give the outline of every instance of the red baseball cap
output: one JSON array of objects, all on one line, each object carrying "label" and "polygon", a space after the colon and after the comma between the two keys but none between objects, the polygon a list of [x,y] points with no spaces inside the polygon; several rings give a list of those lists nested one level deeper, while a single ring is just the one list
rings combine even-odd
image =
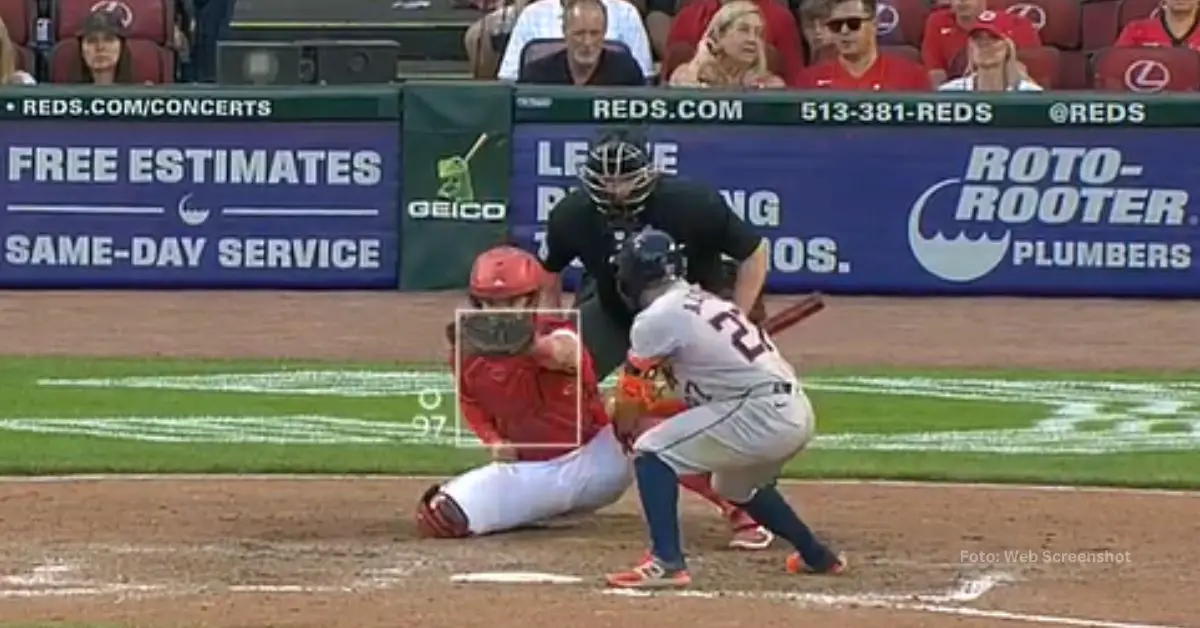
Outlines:
[{"label": "red baseball cap", "polygon": [[968,29],[968,36],[972,35],[978,32],[986,32],[998,38],[1008,38],[1008,34],[1003,30],[997,22],[997,15],[994,11],[986,10],[981,13],[973,24]]}]

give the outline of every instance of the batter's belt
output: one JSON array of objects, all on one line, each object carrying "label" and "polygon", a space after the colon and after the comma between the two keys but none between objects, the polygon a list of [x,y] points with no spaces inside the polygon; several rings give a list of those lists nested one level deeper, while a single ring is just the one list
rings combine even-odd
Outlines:
[{"label": "batter's belt", "polygon": [[743,392],[732,397],[721,399],[716,399],[706,400],[706,403],[719,403],[737,401],[741,401],[749,399],[777,395],[792,395],[798,388],[790,382],[778,381],[757,384],[748,388]]}]

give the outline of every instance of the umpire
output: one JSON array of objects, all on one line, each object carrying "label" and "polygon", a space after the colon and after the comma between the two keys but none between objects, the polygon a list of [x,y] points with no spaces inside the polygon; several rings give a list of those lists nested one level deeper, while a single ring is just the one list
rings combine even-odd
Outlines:
[{"label": "umpire", "polygon": [[[735,302],[756,323],[766,317],[760,297],[768,268],[767,243],[734,213],[715,190],[698,183],[663,176],[656,171],[647,152],[647,141],[634,131],[626,129],[603,133],[593,144],[580,171],[581,187],[571,192],[557,204],[549,216],[544,267],[552,275],[544,297],[544,307],[560,307],[562,287],[561,274],[575,258],[581,260],[586,275],[575,300],[580,312],[582,337],[595,362],[597,376],[604,378],[624,361],[629,345],[629,331],[636,312],[618,291],[612,259],[625,236],[650,226],[670,234],[685,252],[687,280]],[[735,261],[722,261],[723,254]]]}]

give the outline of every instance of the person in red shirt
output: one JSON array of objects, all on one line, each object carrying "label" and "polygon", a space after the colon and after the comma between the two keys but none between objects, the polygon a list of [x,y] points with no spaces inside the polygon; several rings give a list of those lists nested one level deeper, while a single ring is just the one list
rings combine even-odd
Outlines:
[{"label": "person in red shirt", "polygon": [[[693,58],[704,37],[710,22],[725,3],[721,0],[693,0],[682,8],[673,20],[667,41],[668,54],[664,64],[662,76],[670,77],[675,69]],[[767,56],[775,58],[777,67],[770,68],[784,78],[793,76],[803,67],[803,55],[799,32],[794,19],[785,6],[776,0],[753,0],[765,23],[763,39],[772,49]]]},{"label": "person in red shirt", "polygon": [[982,21],[993,23],[1018,49],[1038,47],[1042,45],[1035,26],[1028,18],[999,11],[991,11],[986,8],[986,0],[950,0],[949,7],[936,9],[927,16],[921,48],[922,60],[929,72],[929,76],[932,86],[942,85],[948,78],[960,77],[965,67],[965,53],[968,37],[968,30],[976,23]]},{"label": "person in red shirt", "polygon": [[1118,47],[1186,47],[1200,52],[1200,0],[1165,0],[1161,9],[1150,16],[1130,22],[1122,30],[1114,45]]},{"label": "person in red shirt", "polygon": [[[581,345],[576,326],[569,320],[534,310],[546,279],[541,262],[529,252],[510,246],[498,246],[479,255],[473,264],[467,292],[474,310],[463,314],[449,330],[456,348],[451,359],[457,382],[457,402],[463,420],[491,453],[492,463],[460,475],[443,485],[432,485],[419,500],[416,515],[417,530],[425,537],[456,538],[506,531],[565,514],[595,511],[617,501],[633,483],[632,465],[609,417],[590,354]],[[744,513],[719,497],[712,488],[710,475],[680,477],[681,484],[717,506],[735,530],[731,546],[741,549],[765,549],[774,538]]]},{"label": "person in red shirt", "polygon": [[876,36],[877,28],[875,19],[877,0],[833,0],[826,24],[836,48],[837,56],[817,63],[803,72],[793,83],[803,89],[825,89],[845,91],[869,90],[874,91],[929,91],[931,87],[925,69],[919,65],[902,57],[879,53]]}]

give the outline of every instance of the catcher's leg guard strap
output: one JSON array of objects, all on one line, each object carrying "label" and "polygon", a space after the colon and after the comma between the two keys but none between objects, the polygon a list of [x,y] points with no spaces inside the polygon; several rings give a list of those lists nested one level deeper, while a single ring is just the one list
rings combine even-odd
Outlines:
[{"label": "catcher's leg guard strap", "polygon": [[417,528],[422,536],[437,538],[462,538],[470,535],[467,517],[461,508],[453,498],[442,491],[440,485],[434,485],[429,488],[422,497],[418,505],[416,516]]}]

